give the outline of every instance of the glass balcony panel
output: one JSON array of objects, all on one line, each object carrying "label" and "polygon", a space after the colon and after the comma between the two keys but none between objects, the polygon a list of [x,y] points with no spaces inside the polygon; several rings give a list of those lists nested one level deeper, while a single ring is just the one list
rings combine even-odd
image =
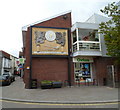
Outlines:
[{"label": "glass balcony panel", "polygon": [[95,41],[99,42],[99,39],[98,30],[86,29],[79,29],[78,31],[79,39],[78,37],[79,41]]},{"label": "glass balcony panel", "polygon": [[76,29],[72,34],[73,42],[74,44],[77,40],[76,33]]}]

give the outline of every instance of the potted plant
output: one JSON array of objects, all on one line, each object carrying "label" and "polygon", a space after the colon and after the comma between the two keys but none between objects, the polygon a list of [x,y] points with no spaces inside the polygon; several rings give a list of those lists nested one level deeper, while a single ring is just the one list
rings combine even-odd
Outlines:
[{"label": "potted plant", "polygon": [[52,81],[44,80],[42,81],[41,82],[41,88],[44,89],[48,89],[52,88]]},{"label": "potted plant", "polygon": [[60,81],[52,81],[52,88],[61,88],[62,86],[62,82]]}]

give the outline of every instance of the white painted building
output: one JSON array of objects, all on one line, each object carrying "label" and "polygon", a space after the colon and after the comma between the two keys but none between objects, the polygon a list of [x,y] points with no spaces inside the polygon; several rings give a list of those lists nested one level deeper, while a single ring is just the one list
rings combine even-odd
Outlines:
[{"label": "white painted building", "polygon": [[[99,33],[99,23],[108,21],[110,19],[108,18],[97,14],[93,14],[86,22],[77,22],[73,25],[71,29],[72,35],[72,47],[73,55],[72,53],[73,58],[74,68],[74,78],[77,83],[77,81],[78,79],[84,82],[90,81],[88,82],[94,82],[94,80],[99,84],[103,84],[107,78],[107,75],[105,71],[107,70],[107,65],[112,64],[112,60],[106,54],[107,52],[105,43],[103,35]],[[104,63],[105,64],[101,65],[103,61]],[[107,62],[104,62],[105,61]]]},{"label": "white painted building", "polygon": [[17,66],[16,61],[17,58],[11,55],[6,52],[2,51],[0,51],[0,74],[2,74],[6,71],[8,71],[12,73],[13,75],[14,73],[14,71],[16,67]]},{"label": "white painted building", "polygon": [[107,22],[107,21],[111,19],[109,18],[104,16],[94,13],[94,14],[84,22],[89,23],[93,23],[100,24],[102,22]]},{"label": "white painted building", "polygon": [[17,70],[18,67],[17,62],[18,58],[11,55],[10,54],[11,64],[11,71],[9,71],[13,74],[14,74],[14,70]]}]

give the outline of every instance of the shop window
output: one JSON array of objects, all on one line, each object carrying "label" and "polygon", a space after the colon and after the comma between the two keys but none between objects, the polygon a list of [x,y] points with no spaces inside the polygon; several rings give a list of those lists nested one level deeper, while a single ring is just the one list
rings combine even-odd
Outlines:
[{"label": "shop window", "polygon": [[90,65],[92,64],[89,63],[75,63],[75,81],[81,80],[81,78],[84,82],[85,81],[89,80],[90,82],[91,78],[91,69]]},{"label": "shop window", "polygon": [[80,65],[81,71],[80,71],[82,75],[90,75],[90,63],[80,63]]}]

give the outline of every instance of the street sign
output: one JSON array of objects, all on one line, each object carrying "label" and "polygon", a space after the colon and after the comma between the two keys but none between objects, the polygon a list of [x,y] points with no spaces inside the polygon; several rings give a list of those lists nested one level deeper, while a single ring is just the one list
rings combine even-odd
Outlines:
[{"label": "street sign", "polygon": [[19,60],[20,64],[24,64],[25,60],[24,58],[19,58]]}]

